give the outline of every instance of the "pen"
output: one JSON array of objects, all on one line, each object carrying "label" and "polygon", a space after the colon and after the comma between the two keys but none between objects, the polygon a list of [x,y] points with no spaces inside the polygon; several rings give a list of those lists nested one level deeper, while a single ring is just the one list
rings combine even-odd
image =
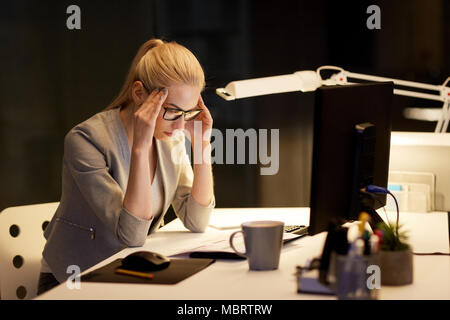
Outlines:
[{"label": "pen", "polygon": [[360,237],[362,237],[364,236],[364,232],[366,223],[370,218],[369,214],[365,212],[361,212],[359,216],[359,220],[360,222],[359,227],[359,231]]},{"label": "pen", "polygon": [[378,237],[378,247],[381,248],[384,234],[382,230],[378,229],[376,230],[375,231],[375,235],[379,236]]},{"label": "pen", "polygon": [[373,234],[370,238],[370,243],[371,253],[377,253],[379,250],[379,236],[375,234]]},{"label": "pen", "polygon": [[142,278],[149,279],[153,279],[154,276],[155,275],[146,273],[134,271],[118,268],[115,272],[121,274],[129,275]]},{"label": "pen", "polygon": [[370,234],[368,230],[365,230],[363,234],[364,248],[364,252],[363,250],[364,255],[370,255],[371,253],[371,249],[370,238],[371,238]]}]

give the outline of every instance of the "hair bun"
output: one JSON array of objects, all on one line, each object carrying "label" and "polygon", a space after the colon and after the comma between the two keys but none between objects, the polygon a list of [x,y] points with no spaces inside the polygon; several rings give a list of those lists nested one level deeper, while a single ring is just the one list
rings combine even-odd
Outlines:
[{"label": "hair bun", "polygon": [[[119,94],[110,105],[107,109],[128,105],[132,100],[132,89],[134,81],[139,81],[143,82],[148,90],[152,90],[158,88],[168,87],[176,83],[182,83],[190,85],[197,88],[201,91],[204,88],[205,82],[203,69],[194,54],[185,47],[174,42],[166,42],[160,39],[151,39],[142,44],[137,53],[133,61],[123,86]],[[157,47],[157,50],[151,50]]]},{"label": "hair bun", "polygon": [[160,39],[153,39],[146,41],[141,47],[139,51],[139,53],[142,49],[143,55],[147,52],[154,48],[163,44],[165,42]]}]

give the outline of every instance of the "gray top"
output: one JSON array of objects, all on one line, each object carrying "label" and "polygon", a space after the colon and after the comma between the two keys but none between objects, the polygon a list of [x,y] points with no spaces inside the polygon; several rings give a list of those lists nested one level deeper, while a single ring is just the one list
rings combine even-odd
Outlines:
[{"label": "gray top", "polygon": [[130,150],[126,133],[119,115],[119,108],[101,112],[73,128],[65,137],[62,176],[62,192],[60,204],[44,235],[47,240],[43,253],[43,257],[54,275],[59,282],[64,282],[71,273],[67,273],[67,268],[71,265],[77,265],[83,271],[127,247],[142,246],[147,239],[147,235],[158,229],[169,206],[173,206],[174,211],[186,228],[194,232],[203,232],[207,227],[212,209],[215,205],[215,199],[206,207],[197,203],[191,195],[193,172],[186,153],[183,133],[176,135],[168,140],[155,140],[157,155],[157,164],[155,179],[159,176],[163,191],[160,215],[154,215],[153,220],[144,220],[133,215],[122,206],[128,180],[130,161]]}]

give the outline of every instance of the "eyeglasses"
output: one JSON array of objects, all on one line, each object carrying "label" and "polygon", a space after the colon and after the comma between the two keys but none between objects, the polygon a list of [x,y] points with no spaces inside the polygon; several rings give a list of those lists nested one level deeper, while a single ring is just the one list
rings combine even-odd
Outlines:
[{"label": "eyeglasses", "polygon": [[195,119],[203,110],[201,109],[194,109],[187,111],[182,110],[180,109],[165,107],[163,107],[164,109],[163,119],[169,121],[174,121],[183,116],[185,121],[190,121]]},{"label": "eyeglasses", "polygon": [[[182,116],[184,116],[184,120],[186,121],[190,121],[195,119],[203,110],[201,109],[194,109],[187,111],[182,110],[177,108],[163,107],[164,109],[163,119],[169,121],[174,121],[178,119]],[[150,92],[148,88],[146,86],[142,80],[141,82],[144,88],[147,92]]]}]

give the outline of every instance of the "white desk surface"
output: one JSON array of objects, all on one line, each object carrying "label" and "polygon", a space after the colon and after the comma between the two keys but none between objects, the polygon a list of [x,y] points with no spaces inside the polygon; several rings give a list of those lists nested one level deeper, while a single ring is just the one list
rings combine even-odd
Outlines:
[{"label": "white desk surface", "polygon": [[[336,299],[332,296],[297,294],[297,281],[294,274],[296,265],[304,265],[307,260],[320,256],[327,233],[321,233],[314,236],[308,236],[292,242],[284,246],[281,254],[279,269],[271,271],[249,271],[247,260],[218,260],[207,268],[175,285],[104,283],[81,282],[81,289],[69,289],[64,283],[40,296],[36,299],[122,299],[183,300],[251,300]],[[125,256],[135,251],[146,250],[158,252],[168,256],[181,252],[188,247],[192,247],[219,236],[227,236],[233,232],[232,226],[248,220],[281,220],[288,224],[309,224],[309,208],[235,208],[231,209],[215,209],[210,223],[217,226],[222,222],[226,228],[221,230],[216,227],[209,227],[205,233],[191,233],[182,226],[180,220],[176,219],[149,237],[145,245],[139,248],[128,248],[114,255],[88,270],[85,273]],[[378,299],[450,299],[450,258],[446,256],[414,256],[414,279],[412,285],[397,287],[382,286]],[[410,227],[421,225],[420,231],[412,232],[412,239],[418,242],[412,247],[419,252],[431,248],[430,243],[436,243],[435,250],[448,250],[448,235],[447,214],[412,214],[412,219],[408,218],[411,214],[401,214],[401,222],[413,221]],[[423,230],[430,230],[432,240],[419,236]],[[431,223],[426,229],[422,226],[425,220]]]}]

